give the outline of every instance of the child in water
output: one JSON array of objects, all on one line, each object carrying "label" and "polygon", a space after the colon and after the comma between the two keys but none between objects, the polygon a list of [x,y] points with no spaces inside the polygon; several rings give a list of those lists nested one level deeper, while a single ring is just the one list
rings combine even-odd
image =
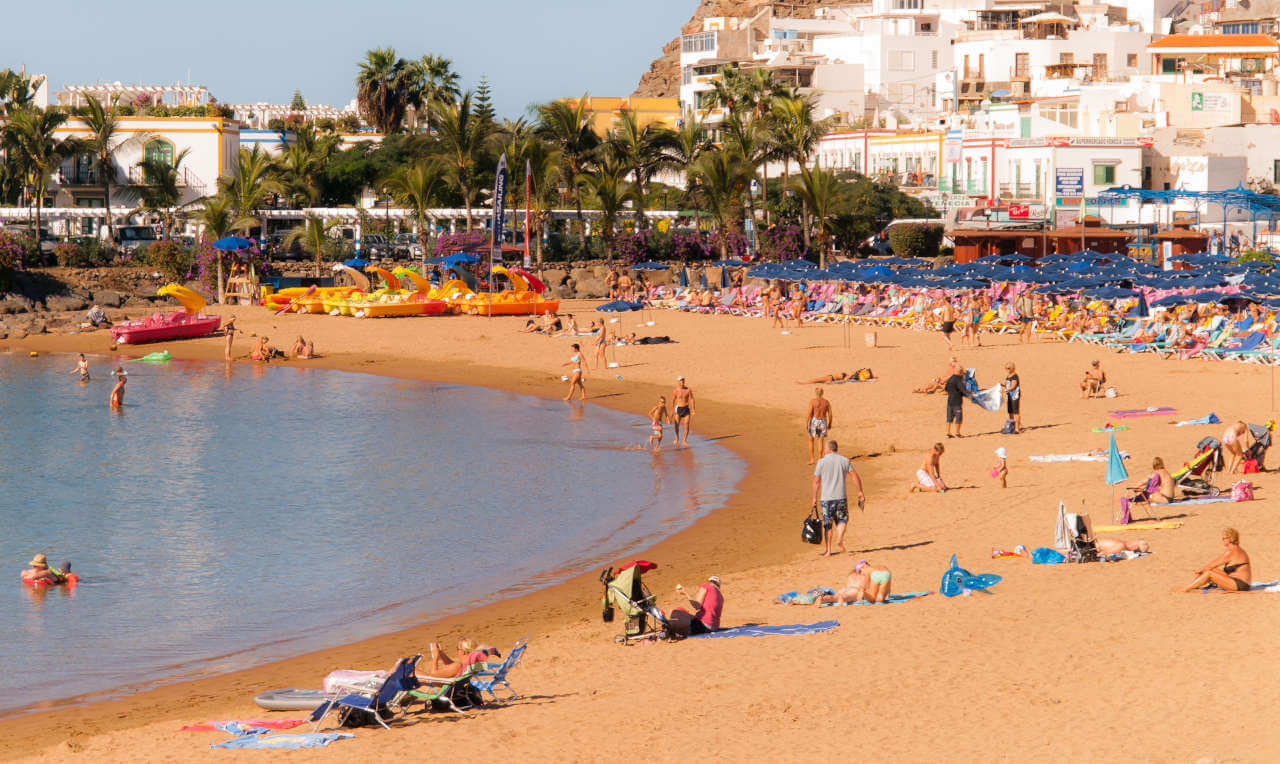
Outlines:
[{"label": "child in water", "polygon": [[1007,488],[1007,477],[1008,473],[1007,462],[1007,450],[1002,446],[994,450],[997,457],[997,464],[991,470],[992,477],[1000,480],[1001,488]]},{"label": "child in water", "polygon": [[71,374],[79,374],[79,381],[86,382],[90,380],[90,375],[87,362],[85,355],[82,352],[79,356],[76,368],[68,372]]},{"label": "child in water", "polygon": [[125,386],[127,379],[127,373],[121,366],[117,366],[114,374],[118,380],[110,395],[109,404],[112,409],[120,408],[123,404],[125,393]]},{"label": "child in water", "polygon": [[660,448],[663,435],[663,423],[669,420],[665,396],[659,396],[657,404],[650,410],[649,415],[652,423],[651,425],[652,433],[649,439],[649,447],[656,450]]}]

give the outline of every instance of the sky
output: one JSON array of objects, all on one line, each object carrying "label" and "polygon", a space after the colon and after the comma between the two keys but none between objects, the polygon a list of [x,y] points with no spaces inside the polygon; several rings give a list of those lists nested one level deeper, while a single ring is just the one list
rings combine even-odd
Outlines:
[{"label": "sky", "polygon": [[354,98],[357,67],[368,49],[389,46],[410,60],[431,52],[451,59],[466,89],[487,75],[499,117],[523,117],[529,105],[568,96],[629,96],[664,44],[674,38],[697,6],[697,0],[362,0],[339,2],[332,0],[220,0],[211,4],[189,0],[118,0],[114,2],[66,0],[59,3],[26,2],[7,4],[0,31],[0,69],[26,67],[27,72],[48,75],[51,96],[62,85],[107,82],[205,85],[220,103],[288,103],[297,88],[308,102],[342,107]]}]

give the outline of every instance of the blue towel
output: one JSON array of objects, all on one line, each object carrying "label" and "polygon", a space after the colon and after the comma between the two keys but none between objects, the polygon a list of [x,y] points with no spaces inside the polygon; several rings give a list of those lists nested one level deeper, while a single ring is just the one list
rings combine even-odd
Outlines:
[{"label": "blue towel", "polygon": [[1066,557],[1061,553],[1051,548],[1045,547],[1035,549],[1032,553],[1032,562],[1036,564],[1058,564],[1066,561]]},{"label": "blue towel", "polygon": [[1181,427],[1181,426],[1196,425],[1218,424],[1221,420],[1213,412],[1208,415],[1200,418],[1184,420],[1177,423],[1176,426]]},{"label": "blue towel", "polygon": [[[896,594],[891,594],[883,603],[875,603],[862,600],[851,603],[839,603],[841,605],[846,605],[850,604],[855,605],[890,604],[907,601],[933,593],[929,591],[921,591]],[[825,607],[836,606],[837,603],[829,603],[820,606]]]},{"label": "blue towel", "polygon": [[1177,506],[1198,505],[1225,502],[1229,502],[1233,500],[1231,494],[1225,494],[1220,496],[1212,497],[1207,496],[1198,498],[1177,500],[1172,502],[1167,506]]},{"label": "blue towel", "polygon": [[789,592],[781,594],[776,598],[776,602],[783,604],[790,604],[796,600],[800,600],[802,604],[810,604],[819,596],[835,594],[835,590],[827,587],[816,587],[803,593],[796,591]]},{"label": "blue towel", "polygon": [[253,735],[242,735],[220,743],[211,744],[211,748],[235,749],[244,748],[277,749],[291,749],[321,747],[337,740],[353,738],[353,733],[326,732],[324,733],[291,733],[261,736]]},{"label": "blue towel", "polygon": [[798,635],[819,633],[835,629],[840,624],[835,619],[808,624],[746,626],[732,627],[705,634],[694,635],[690,638],[713,638],[752,637],[782,635]]}]

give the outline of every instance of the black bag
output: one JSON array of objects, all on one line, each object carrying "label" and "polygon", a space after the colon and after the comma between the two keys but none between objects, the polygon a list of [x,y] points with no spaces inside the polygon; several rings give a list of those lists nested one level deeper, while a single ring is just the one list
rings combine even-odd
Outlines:
[{"label": "black bag", "polygon": [[823,530],[816,505],[814,505],[803,523],[801,538],[804,542],[812,544],[819,544],[822,542]]}]

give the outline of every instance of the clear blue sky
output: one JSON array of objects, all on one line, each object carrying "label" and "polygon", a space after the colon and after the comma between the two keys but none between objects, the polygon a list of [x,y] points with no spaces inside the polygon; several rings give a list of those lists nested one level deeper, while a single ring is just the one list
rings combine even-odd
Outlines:
[{"label": "clear blue sky", "polygon": [[405,59],[433,53],[451,58],[466,87],[472,87],[487,74],[499,115],[512,118],[523,115],[527,105],[586,92],[601,96],[628,96],[664,44],[673,38],[698,5],[696,0],[357,0],[348,3],[334,0],[227,0],[202,4],[190,0],[103,2],[8,2],[0,30],[0,66],[48,74],[51,92],[65,84],[120,81],[162,84],[184,81],[206,85],[221,103],[288,102],[296,87],[309,102],[343,106],[354,97],[354,77],[367,49],[391,45]]}]

